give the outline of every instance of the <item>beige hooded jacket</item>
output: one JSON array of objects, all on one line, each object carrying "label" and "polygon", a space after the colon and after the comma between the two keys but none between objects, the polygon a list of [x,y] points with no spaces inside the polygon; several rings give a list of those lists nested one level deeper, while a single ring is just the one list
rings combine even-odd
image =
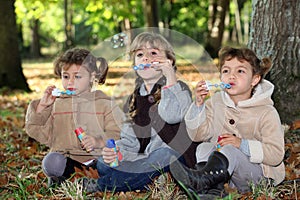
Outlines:
[{"label": "beige hooded jacket", "polygon": [[31,102],[28,108],[26,116],[25,129],[28,135],[41,143],[50,147],[50,151],[60,152],[69,157],[80,162],[84,162],[100,156],[101,154],[101,148],[99,147],[88,153],[81,146],[79,140],[74,132],[75,128],[82,127],[86,134],[93,136],[96,138],[103,138],[105,142],[108,138],[119,139],[120,129],[123,117],[123,113],[115,103],[106,95],[101,91],[96,91],[83,95],[85,96],[70,96],[64,95],[56,99],[53,104],[40,113],[36,113],[37,106],[40,100],[35,100]]},{"label": "beige hooded jacket", "polygon": [[217,93],[207,100],[202,110],[195,115],[195,108],[197,108],[193,103],[187,113],[185,119],[189,135],[193,141],[209,141],[217,144],[217,136],[226,133],[236,134],[236,136],[247,140],[249,145],[250,156],[249,158],[252,163],[261,163],[265,177],[273,178],[277,184],[284,180],[285,174],[285,170],[283,161],[284,155],[284,133],[278,113],[273,106],[273,102],[271,99],[274,87],[271,83],[264,79],[256,88],[254,95],[248,100],[242,101],[235,105],[226,92],[222,91]]}]

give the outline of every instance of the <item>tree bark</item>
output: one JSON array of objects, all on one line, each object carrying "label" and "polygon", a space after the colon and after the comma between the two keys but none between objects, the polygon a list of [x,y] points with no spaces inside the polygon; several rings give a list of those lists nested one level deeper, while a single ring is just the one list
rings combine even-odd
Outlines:
[{"label": "tree bark", "polygon": [[158,15],[157,0],[148,0],[144,1],[145,18],[146,26],[149,27],[158,27],[158,23],[159,19]]},{"label": "tree bark", "polygon": [[42,56],[41,53],[40,39],[39,32],[39,21],[38,19],[34,19],[33,22],[33,24],[31,28],[32,30],[32,40],[30,48],[30,54],[32,58],[38,58]]},{"label": "tree bark", "polygon": [[210,6],[210,11],[211,15],[209,21],[209,31],[207,39],[207,43],[205,44],[205,48],[208,53],[214,58],[217,57],[217,54],[222,44],[222,40],[225,26],[225,17],[229,7],[229,0],[212,0],[212,2]]},{"label": "tree bark", "polygon": [[266,78],[270,80],[275,86],[273,97],[274,103],[281,117],[282,122],[289,124],[293,121],[300,118],[300,97],[299,93],[300,89],[300,38],[300,0],[269,1],[253,0],[252,3],[253,10],[249,44],[249,47],[255,51],[259,57],[270,57],[273,63],[271,71]]},{"label": "tree bark", "polygon": [[64,46],[65,51],[66,50],[72,48],[74,45],[74,41],[72,29],[73,29],[72,18],[72,0],[64,0],[64,8],[65,14],[64,12],[65,28],[65,34],[66,38]]},{"label": "tree bark", "polygon": [[0,88],[5,87],[5,86],[12,89],[20,89],[26,91],[31,91],[26,81],[26,79],[23,73],[21,65],[21,60],[20,53],[18,47],[18,40],[15,11],[14,0],[5,0],[1,2],[0,11],[0,53],[1,51],[0,58]]}]

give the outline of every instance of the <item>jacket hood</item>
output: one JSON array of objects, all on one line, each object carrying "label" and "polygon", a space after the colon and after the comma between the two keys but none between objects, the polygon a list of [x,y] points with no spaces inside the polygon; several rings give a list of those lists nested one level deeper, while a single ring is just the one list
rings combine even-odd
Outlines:
[{"label": "jacket hood", "polygon": [[[262,82],[257,85],[254,92],[253,96],[249,99],[242,101],[238,102],[238,106],[241,107],[253,107],[265,105],[272,105],[274,104],[272,98],[271,100],[271,96],[274,90],[274,85],[270,82],[264,79],[263,78]],[[235,105],[234,103],[226,92],[222,91],[221,90],[221,94],[224,102],[227,106],[231,107],[235,107]]]}]

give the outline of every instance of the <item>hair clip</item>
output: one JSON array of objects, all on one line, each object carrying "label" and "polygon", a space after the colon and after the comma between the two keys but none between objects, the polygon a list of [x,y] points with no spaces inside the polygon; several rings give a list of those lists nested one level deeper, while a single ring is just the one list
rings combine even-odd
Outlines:
[{"label": "hair clip", "polygon": [[71,90],[61,91],[60,89],[56,88],[52,91],[52,96],[56,96],[57,97],[63,95],[61,94],[71,95],[75,95],[76,93],[76,92]]},{"label": "hair clip", "polygon": [[212,87],[218,88],[219,87],[223,89],[230,89],[231,87],[232,86],[228,83],[220,82],[221,83],[212,84],[211,82],[207,81],[206,82],[206,86],[209,91],[210,89],[211,91]]}]

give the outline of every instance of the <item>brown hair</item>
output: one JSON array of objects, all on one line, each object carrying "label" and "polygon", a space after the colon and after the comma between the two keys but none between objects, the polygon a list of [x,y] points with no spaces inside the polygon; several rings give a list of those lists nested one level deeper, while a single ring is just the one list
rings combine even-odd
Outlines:
[{"label": "brown hair", "polygon": [[97,80],[98,84],[104,84],[106,79],[106,77],[108,70],[108,66],[107,62],[104,58],[100,57],[94,57],[89,50],[81,48],[73,48],[68,50],[64,53],[60,55],[55,59],[54,64],[54,71],[55,75],[61,76],[62,69],[63,69],[67,70],[72,64],[81,65],[81,66],[86,68],[88,72],[92,73],[94,72],[96,73],[95,77]]},{"label": "brown hair", "polygon": [[219,62],[218,67],[221,72],[221,67],[224,65],[225,61],[232,60],[230,59],[237,58],[240,62],[245,61],[247,61],[252,67],[253,75],[260,75],[261,77],[260,82],[264,76],[268,73],[271,68],[271,59],[269,58],[264,58],[260,60],[253,51],[247,48],[240,48],[240,49],[229,47],[223,47],[219,52]]}]

